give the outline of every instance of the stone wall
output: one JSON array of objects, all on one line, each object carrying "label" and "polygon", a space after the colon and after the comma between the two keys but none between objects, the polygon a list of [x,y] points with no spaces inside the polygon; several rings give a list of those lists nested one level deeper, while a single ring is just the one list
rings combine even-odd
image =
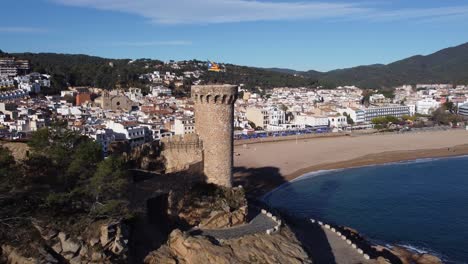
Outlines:
[{"label": "stone wall", "polygon": [[162,150],[161,155],[164,161],[166,173],[172,173],[184,171],[195,168],[202,170],[202,166],[198,166],[197,164],[203,164],[202,144],[198,136],[194,134],[188,134],[183,136],[174,136],[171,138],[164,138],[161,142],[161,146]]},{"label": "stone wall", "polygon": [[232,187],[233,146],[233,125],[234,103],[237,98],[237,87],[232,85],[205,85],[201,86],[192,86],[192,97],[195,102],[195,127],[196,131],[203,143],[204,174],[207,178],[207,182],[227,187]]}]

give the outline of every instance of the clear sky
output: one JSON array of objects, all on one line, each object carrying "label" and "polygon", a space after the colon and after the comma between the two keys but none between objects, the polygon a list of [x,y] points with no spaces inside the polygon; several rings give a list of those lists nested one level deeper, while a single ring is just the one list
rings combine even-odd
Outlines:
[{"label": "clear sky", "polygon": [[44,52],[81,53],[114,58],[151,58],[165,60],[206,59],[243,65],[266,67],[279,67],[306,70],[312,69],[322,71],[366,64],[387,63],[414,55],[431,53],[444,48],[468,42],[468,1],[464,0],[313,0],[114,0],[1,0],[2,18],[0,22],[0,49],[9,52]]}]

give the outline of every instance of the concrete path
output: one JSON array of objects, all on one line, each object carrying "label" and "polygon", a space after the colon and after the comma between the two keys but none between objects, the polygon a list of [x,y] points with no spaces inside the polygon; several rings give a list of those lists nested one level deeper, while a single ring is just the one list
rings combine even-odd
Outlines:
[{"label": "concrete path", "polygon": [[265,233],[269,229],[273,228],[278,224],[269,217],[268,218],[265,214],[259,213],[247,224],[243,225],[229,228],[221,229],[192,229],[188,234],[194,235],[198,235],[209,236],[213,237],[217,239],[233,239],[248,235],[259,233]]},{"label": "concrete path", "polygon": [[325,234],[327,238],[333,254],[335,259],[336,264],[351,264],[366,263],[372,264],[377,262],[374,260],[365,260],[363,255],[359,254],[356,249],[354,249],[343,240],[337,236],[337,234],[328,229],[321,227]]}]

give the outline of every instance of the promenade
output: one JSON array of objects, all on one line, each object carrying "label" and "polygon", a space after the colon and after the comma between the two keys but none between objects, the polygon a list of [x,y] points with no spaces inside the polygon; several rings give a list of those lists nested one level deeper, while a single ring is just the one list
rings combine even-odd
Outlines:
[{"label": "promenade", "polygon": [[198,235],[209,236],[218,239],[224,239],[222,240],[239,238],[243,236],[256,234],[259,233],[264,233],[268,230],[273,228],[278,224],[269,217],[262,213],[258,213],[248,224],[242,225],[230,228],[218,229],[194,229],[189,232],[192,235]]}]

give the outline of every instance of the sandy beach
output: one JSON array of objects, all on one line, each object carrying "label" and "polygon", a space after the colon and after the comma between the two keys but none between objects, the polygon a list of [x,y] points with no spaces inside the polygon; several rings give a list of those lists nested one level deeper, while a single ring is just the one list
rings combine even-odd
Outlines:
[{"label": "sandy beach", "polygon": [[455,130],[400,134],[349,136],[330,138],[320,138],[295,141],[270,142],[243,146],[236,146],[234,159],[235,169],[234,177],[235,183],[244,185],[251,194],[260,195],[282,184],[306,173],[321,170],[356,167],[374,164],[379,164],[424,158],[441,157],[468,155],[468,131],[459,129]]}]

